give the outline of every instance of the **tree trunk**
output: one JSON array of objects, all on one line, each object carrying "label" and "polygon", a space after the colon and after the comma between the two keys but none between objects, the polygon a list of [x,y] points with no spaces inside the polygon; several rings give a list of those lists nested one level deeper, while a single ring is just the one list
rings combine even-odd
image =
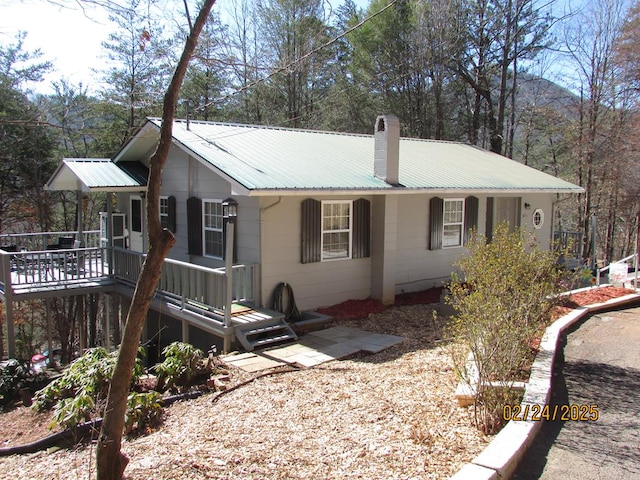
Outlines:
[{"label": "tree trunk", "polygon": [[149,250],[138,279],[126,322],[123,336],[110,387],[102,425],[96,451],[98,480],[120,480],[130,459],[120,452],[129,390],[143,325],[160,277],[162,265],[169,251],[175,242],[175,238],[171,232],[161,227],[159,212],[159,197],[163,167],[166,163],[172,142],[172,130],[176,105],[189,61],[195,49],[198,37],[216,0],[205,0],[188,37],[182,54],[164,98],[162,122],[158,147],[150,160],[147,199],[147,221],[149,228]]}]

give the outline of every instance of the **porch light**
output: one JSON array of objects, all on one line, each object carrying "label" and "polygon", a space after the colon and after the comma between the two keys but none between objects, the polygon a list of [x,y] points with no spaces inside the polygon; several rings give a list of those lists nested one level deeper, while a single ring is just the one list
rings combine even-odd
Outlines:
[{"label": "porch light", "polygon": [[228,198],[222,202],[222,213],[223,219],[227,222],[234,222],[237,217],[237,209],[238,205],[236,201],[231,198]]}]

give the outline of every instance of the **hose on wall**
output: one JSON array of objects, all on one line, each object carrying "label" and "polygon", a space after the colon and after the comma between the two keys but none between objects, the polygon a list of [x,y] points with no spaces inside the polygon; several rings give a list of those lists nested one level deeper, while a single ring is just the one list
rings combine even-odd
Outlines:
[{"label": "hose on wall", "polygon": [[296,305],[293,290],[291,286],[285,282],[281,282],[274,288],[272,307],[275,311],[285,314],[285,320],[289,323],[294,323],[300,321],[302,316]]}]

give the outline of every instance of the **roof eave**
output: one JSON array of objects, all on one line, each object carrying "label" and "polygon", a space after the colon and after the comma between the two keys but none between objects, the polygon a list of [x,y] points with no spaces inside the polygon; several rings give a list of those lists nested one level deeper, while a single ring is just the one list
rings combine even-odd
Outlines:
[{"label": "roof eave", "polygon": [[320,196],[325,195],[386,195],[391,194],[395,195],[416,194],[451,195],[470,194],[486,195],[499,194],[503,195],[547,193],[554,194],[575,194],[584,193],[584,188],[550,188],[528,189],[476,189],[454,188],[417,188],[395,187],[390,186],[386,188],[275,188],[247,189],[245,195],[250,196],[303,196],[316,195]]}]

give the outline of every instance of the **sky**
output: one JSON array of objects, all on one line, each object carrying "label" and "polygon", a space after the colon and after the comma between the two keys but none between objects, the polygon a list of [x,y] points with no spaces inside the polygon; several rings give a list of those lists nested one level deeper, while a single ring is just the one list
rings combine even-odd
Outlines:
[{"label": "sky", "polygon": [[[42,59],[51,61],[54,67],[53,71],[47,75],[44,82],[31,86],[37,93],[54,93],[50,82],[64,78],[68,80],[75,86],[80,82],[92,92],[98,91],[101,86],[98,75],[92,71],[104,69],[106,60],[101,44],[115,28],[110,23],[104,10],[97,8],[88,9],[84,12],[79,8],[78,3],[71,0],[0,0],[0,45],[14,44],[15,35],[20,31],[28,32],[24,46],[26,51],[41,50],[43,54]],[[369,4],[369,0],[358,0],[357,5],[365,6]],[[218,1],[216,8],[225,2]],[[343,2],[336,0],[336,5]]]},{"label": "sky", "polygon": [[4,45],[14,43],[15,36],[20,31],[27,31],[28,35],[25,41],[25,51],[32,51],[39,48],[43,53],[42,59],[51,61],[55,69],[47,77],[43,85],[37,87],[39,92],[51,93],[50,82],[63,77],[75,84],[81,81],[92,90],[100,87],[94,79],[98,77],[92,73],[92,68],[100,68],[105,60],[102,56],[101,42],[105,40],[112,29],[103,12],[97,9],[86,12],[91,15],[91,19],[78,8],[63,8],[43,0],[0,0],[0,43]]}]

